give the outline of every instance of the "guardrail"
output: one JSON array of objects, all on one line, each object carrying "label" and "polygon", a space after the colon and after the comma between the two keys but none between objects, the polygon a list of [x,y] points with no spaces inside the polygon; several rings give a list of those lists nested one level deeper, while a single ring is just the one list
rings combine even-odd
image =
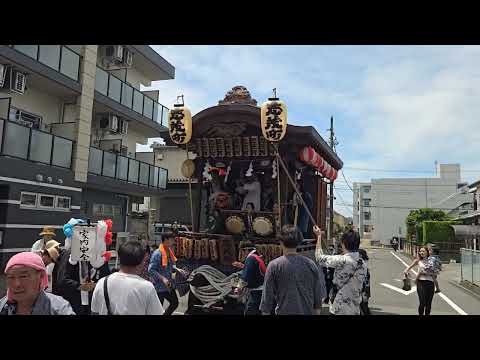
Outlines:
[{"label": "guardrail", "polygon": [[475,285],[480,286],[480,251],[471,249],[462,248],[460,249],[461,255],[461,281],[467,281]]}]

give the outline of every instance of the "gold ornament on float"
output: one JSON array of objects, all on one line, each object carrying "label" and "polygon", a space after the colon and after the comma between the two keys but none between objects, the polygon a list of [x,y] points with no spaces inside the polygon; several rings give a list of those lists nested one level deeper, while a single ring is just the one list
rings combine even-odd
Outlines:
[{"label": "gold ornament on float", "polygon": [[274,97],[268,99],[268,101],[262,104],[261,109],[261,126],[263,135],[267,141],[272,142],[278,142],[283,139],[286,133],[287,127],[287,108],[284,102],[279,100],[276,96],[276,89],[273,89]]}]

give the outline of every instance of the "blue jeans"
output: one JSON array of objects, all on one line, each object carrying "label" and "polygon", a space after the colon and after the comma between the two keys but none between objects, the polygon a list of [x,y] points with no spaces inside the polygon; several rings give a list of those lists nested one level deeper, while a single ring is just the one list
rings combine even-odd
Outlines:
[{"label": "blue jeans", "polygon": [[262,291],[260,290],[253,290],[255,291],[250,291],[245,306],[244,315],[261,315],[260,309],[259,309],[261,301],[262,295]]}]

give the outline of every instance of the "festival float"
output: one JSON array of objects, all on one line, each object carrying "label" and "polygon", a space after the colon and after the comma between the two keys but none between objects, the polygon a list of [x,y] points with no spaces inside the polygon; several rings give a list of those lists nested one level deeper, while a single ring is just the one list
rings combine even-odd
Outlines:
[{"label": "festival float", "polygon": [[[217,106],[205,109],[192,117],[183,100],[172,109],[169,118],[169,128],[170,138],[166,140],[167,145],[176,145],[197,155],[194,160],[188,159],[181,165],[182,173],[189,181],[189,194],[193,231],[180,233],[177,238],[176,251],[179,266],[193,272],[190,278],[208,268],[210,273],[203,273],[203,279],[210,277],[210,281],[199,281],[204,285],[193,286],[190,282],[190,291],[205,305],[211,300],[209,306],[217,305],[213,298],[202,298],[201,288],[211,286],[214,281],[222,283],[228,292],[229,283],[234,283],[239,269],[232,265],[236,261],[243,262],[247,253],[241,250],[242,242],[253,242],[267,263],[283,254],[279,242],[280,228],[286,224],[296,224],[304,234],[304,240],[297,250],[308,256],[313,254],[315,246],[312,229],[315,224],[326,230],[327,202],[327,184],[334,181],[343,163],[312,126],[288,125],[287,105],[277,97],[275,89],[273,96],[259,107],[246,88],[242,86],[235,86]],[[198,179],[193,190],[191,182],[192,178]],[[199,201],[193,202],[192,192],[197,192],[195,198]]]}]

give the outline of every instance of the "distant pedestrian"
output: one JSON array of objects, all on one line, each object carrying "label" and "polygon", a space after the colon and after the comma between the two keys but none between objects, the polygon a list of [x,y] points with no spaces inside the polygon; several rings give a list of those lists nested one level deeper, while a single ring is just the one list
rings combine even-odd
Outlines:
[{"label": "distant pedestrian", "polygon": [[260,308],[263,315],[270,315],[273,311],[277,315],[318,315],[321,313],[322,301],[326,294],[325,287],[321,277],[322,275],[318,267],[312,260],[296,252],[297,247],[303,240],[303,235],[297,227],[292,225],[285,225],[282,229],[280,240],[284,255],[275,259],[269,263],[265,276],[264,287]]},{"label": "distant pedestrian", "polygon": [[417,292],[419,300],[419,304],[418,311],[419,315],[430,315],[431,311],[431,306],[434,294],[435,287],[433,278],[432,273],[429,268],[428,262],[429,252],[427,246],[421,246],[418,252],[417,258],[413,261],[411,265],[405,269],[404,273],[408,278],[408,273],[414,266],[418,265],[418,273],[416,279]]},{"label": "distant pedestrian", "polygon": [[397,249],[398,251],[398,239],[395,237],[393,237],[391,243],[392,247],[396,253]]},{"label": "distant pedestrian", "polygon": [[7,288],[7,295],[0,300],[0,315],[75,315],[68,301],[58,296],[48,293],[44,291],[48,284],[48,279],[45,265],[39,255],[32,252],[23,252],[15,255],[8,261],[5,269]]},{"label": "distant pedestrian", "polygon": [[93,294],[91,308],[92,314],[101,315],[163,315],[164,311],[159,299],[158,298],[153,284],[139,276],[142,270],[145,257],[145,249],[142,243],[135,241],[127,241],[120,246],[118,254],[120,262],[120,271],[103,278],[99,280]]},{"label": "distant pedestrian", "polygon": [[368,267],[368,260],[369,260],[367,252],[363,249],[359,249],[359,252],[360,256],[364,261],[367,268],[367,273],[363,284],[362,293],[362,301],[360,305],[360,309],[361,315],[371,315],[368,303],[371,296],[370,281],[370,273]]},{"label": "distant pedestrian", "polygon": [[315,225],[314,232],[317,237],[317,244],[315,256],[320,265],[334,268],[335,270],[333,281],[333,287],[330,294],[330,313],[336,315],[360,315],[360,305],[362,301],[362,291],[364,282],[367,275],[367,268],[365,262],[362,260],[358,251],[360,243],[360,238],[357,232],[351,230],[343,234],[341,241],[343,255],[324,255],[321,246],[321,230]]},{"label": "distant pedestrian", "polygon": [[437,293],[441,292],[438,281],[438,275],[442,269],[441,259],[440,258],[434,245],[429,243],[427,246],[429,253],[428,264],[431,269],[433,273],[432,276],[434,280],[435,288],[435,293]]},{"label": "distant pedestrian", "polygon": [[175,242],[175,236],[173,232],[162,235],[162,243],[157,250],[154,251],[151,257],[149,267],[148,269],[152,279],[158,296],[162,304],[163,304],[166,299],[169,303],[169,307],[165,310],[165,315],[171,315],[176,309],[179,303],[175,285],[174,272],[179,271],[186,277],[187,273],[183,270],[176,267],[176,263],[177,259],[174,254],[172,247]]}]

